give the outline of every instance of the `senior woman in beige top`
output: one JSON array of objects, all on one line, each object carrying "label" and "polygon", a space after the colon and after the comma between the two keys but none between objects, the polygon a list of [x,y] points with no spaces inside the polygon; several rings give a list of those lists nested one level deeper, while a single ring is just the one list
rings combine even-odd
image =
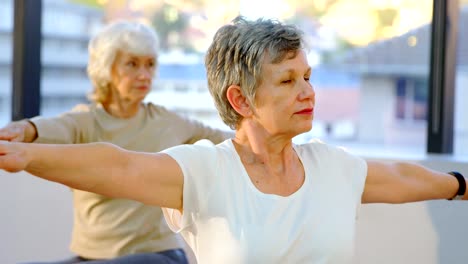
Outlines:
[{"label": "senior woman in beige top", "polygon": [[[198,122],[187,119],[162,107],[143,101],[151,89],[157,63],[157,37],[152,29],[142,24],[129,22],[117,22],[107,26],[89,42],[89,52],[88,74],[95,90],[89,95],[93,103],[89,105],[79,105],[72,111],[53,118],[36,117],[31,119],[11,123],[0,131],[0,139],[12,141],[44,143],[74,144],[96,142],[110,142],[128,150],[138,151],[155,152],[184,143],[193,143],[201,139],[208,139],[217,144],[234,133],[212,129]],[[70,248],[78,257],[59,263],[73,263],[89,260],[101,260],[127,256],[116,260],[134,263],[168,263],[174,259],[173,263],[187,263],[179,237],[167,228],[160,208],[127,199],[116,199],[90,192],[73,189],[74,219],[72,238]],[[107,173],[102,178],[106,178],[113,173]],[[160,254],[140,254],[157,252]]]},{"label": "senior woman in beige top", "polygon": [[[240,18],[218,30],[206,56],[206,64],[210,90],[225,124],[237,129],[235,137],[215,146],[197,145],[176,146],[158,153],[146,153],[127,151],[109,144],[100,143],[81,145],[49,145],[0,142],[0,167],[11,172],[25,170],[36,176],[77,188],[110,196],[126,198],[161,206],[171,229],[182,234],[194,251],[199,263],[295,263],[340,264],[352,263],[354,236],[357,210],[360,203],[400,203],[436,199],[468,198],[465,180],[459,172],[441,173],[415,164],[368,161],[348,153],[342,149],[316,141],[296,146],[291,138],[312,128],[315,102],[315,93],[310,81],[312,70],[307,61],[301,32],[295,27],[270,20],[247,21]],[[84,157],[77,160],[71,156]]]}]

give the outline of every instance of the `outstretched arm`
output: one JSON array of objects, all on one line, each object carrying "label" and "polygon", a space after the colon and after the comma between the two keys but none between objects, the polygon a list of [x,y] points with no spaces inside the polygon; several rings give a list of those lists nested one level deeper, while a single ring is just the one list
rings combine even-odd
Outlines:
[{"label": "outstretched arm", "polygon": [[182,172],[176,161],[166,154],[154,153],[145,153],[128,151],[111,144],[105,143],[78,144],[72,145],[60,145],[13,143],[0,140],[0,168],[10,172],[15,172],[23,170],[41,178],[63,184],[73,188],[101,194],[110,197],[127,198],[154,205],[182,210],[183,178]]},{"label": "outstretched arm", "polygon": [[[402,203],[438,199],[448,199],[453,197],[457,192],[459,187],[458,180],[451,175],[431,170],[420,165],[409,163],[398,163],[388,164],[380,162],[368,161],[368,171],[364,191],[362,198],[362,203]],[[468,199],[466,193],[464,199]]]}]

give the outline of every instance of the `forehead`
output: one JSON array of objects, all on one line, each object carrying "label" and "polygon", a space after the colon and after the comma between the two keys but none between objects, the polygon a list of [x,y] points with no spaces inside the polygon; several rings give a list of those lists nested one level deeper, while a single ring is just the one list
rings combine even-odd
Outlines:
[{"label": "forehead", "polygon": [[118,50],[116,55],[116,59],[119,60],[129,59],[148,60],[153,60],[155,59],[155,55],[151,54],[142,54],[136,53],[120,50]]},{"label": "forehead", "polygon": [[305,51],[302,49],[294,52],[292,51],[287,54],[280,62],[276,63],[272,63],[272,58],[270,58],[268,54],[265,55],[262,66],[265,72],[276,73],[280,73],[286,71],[301,71],[310,69]]}]

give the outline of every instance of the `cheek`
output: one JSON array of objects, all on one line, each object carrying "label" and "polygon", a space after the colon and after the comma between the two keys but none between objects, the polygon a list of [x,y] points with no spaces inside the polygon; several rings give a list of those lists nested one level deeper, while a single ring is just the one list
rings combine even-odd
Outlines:
[{"label": "cheek", "polygon": [[120,80],[119,86],[122,86],[120,87],[125,88],[131,85],[132,81],[132,79],[128,77],[124,76],[122,76]]}]

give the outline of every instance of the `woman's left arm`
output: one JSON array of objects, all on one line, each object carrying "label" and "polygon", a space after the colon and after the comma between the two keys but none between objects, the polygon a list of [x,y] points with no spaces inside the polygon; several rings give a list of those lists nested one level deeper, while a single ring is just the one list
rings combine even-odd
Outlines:
[{"label": "woman's left arm", "polygon": [[[449,199],[453,197],[458,193],[459,185],[457,178],[447,173],[443,173],[432,170],[420,165],[409,163],[385,163],[373,161],[367,161],[368,169],[364,190],[362,197],[362,203],[403,203],[439,199]],[[467,192],[465,192],[464,200],[468,198]]]}]

